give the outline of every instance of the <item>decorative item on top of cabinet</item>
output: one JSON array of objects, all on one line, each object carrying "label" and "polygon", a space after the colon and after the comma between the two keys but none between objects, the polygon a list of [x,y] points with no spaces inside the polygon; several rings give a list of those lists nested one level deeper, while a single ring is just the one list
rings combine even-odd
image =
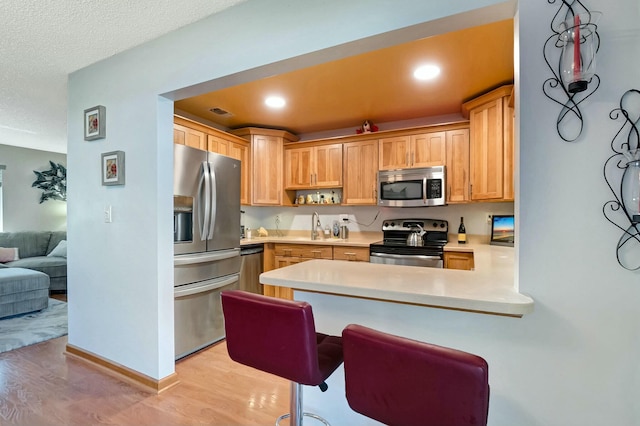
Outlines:
[{"label": "decorative item on top of cabinet", "polygon": [[296,147],[290,146],[285,147],[285,189],[329,188],[342,186],[342,155],[343,151],[342,144],[337,144],[333,144],[312,146]]},{"label": "decorative item on top of cabinet", "polygon": [[343,145],[343,168],[344,180],[342,198],[342,205],[377,205],[377,185],[378,163],[378,139],[345,143]]},{"label": "decorative item on top of cabinet", "polygon": [[470,270],[474,270],[474,258],[472,252],[450,252],[444,251],[444,268],[449,269]]},{"label": "decorative item on top of cabinet", "polygon": [[286,131],[249,127],[230,131],[233,134],[251,141],[252,186],[252,205],[293,205],[295,193],[287,194],[287,198],[283,198],[283,153],[285,141],[292,142],[298,141],[298,137]]},{"label": "decorative item on top of cabinet", "polygon": [[510,99],[512,95],[513,85],[506,85],[463,104],[462,112],[470,118],[470,173],[471,201],[512,201],[514,197],[513,190],[513,109],[510,105]]}]

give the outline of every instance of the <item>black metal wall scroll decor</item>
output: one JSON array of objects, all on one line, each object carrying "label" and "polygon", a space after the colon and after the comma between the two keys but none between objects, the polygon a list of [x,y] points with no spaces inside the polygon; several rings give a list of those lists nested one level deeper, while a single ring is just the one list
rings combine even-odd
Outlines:
[{"label": "black metal wall scroll decor", "polygon": [[[543,91],[546,96],[561,107],[556,124],[558,134],[565,142],[573,142],[581,135],[584,125],[584,117],[579,107],[581,103],[595,92],[601,83],[599,77],[595,72],[595,60],[600,44],[600,40],[597,30],[597,21],[601,15],[599,12],[592,12],[587,9],[580,0],[560,0],[559,7],[551,22],[552,35],[546,40],[543,50],[544,60],[554,76],[545,80],[543,84]],[[549,4],[555,4],[557,0],[547,0]]]},{"label": "black metal wall scroll decor", "polygon": [[618,262],[624,269],[636,271],[640,269],[640,134],[639,130],[640,114],[640,90],[633,89],[625,92],[621,98],[619,107],[611,111],[609,115],[612,120],[621,121],[622,125],[611,142],[611,147],[614,153],[606,161],[603,168],[604,178],[615,199],[606,202],[603,207],[603,213],[606,219],[620,229],[623,233],[617,244],[616,251],[616,257]]}]

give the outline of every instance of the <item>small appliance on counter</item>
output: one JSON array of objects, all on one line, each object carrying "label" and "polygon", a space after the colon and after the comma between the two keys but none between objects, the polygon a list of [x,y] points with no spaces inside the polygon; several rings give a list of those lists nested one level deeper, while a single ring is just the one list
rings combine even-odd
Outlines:
[{"label": "small appliance on counter", "polygon": [[391,219],[383,221],[383,241],[370,244],[370,263],[375,263],[442,268],[444,267],[444,247],[448,241],[448,224],[447,220],[431,219]]}]

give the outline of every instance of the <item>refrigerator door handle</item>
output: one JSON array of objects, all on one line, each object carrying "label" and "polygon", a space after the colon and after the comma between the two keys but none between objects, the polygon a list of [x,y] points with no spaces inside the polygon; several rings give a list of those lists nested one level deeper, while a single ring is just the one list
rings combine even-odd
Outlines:
[{"label": "refrigerator door handle", "polygon": [[235,274],[221,279],[215,279],[203,281],[199,283],[185,286],[182,286],[186,288],[176,288],[174,291],[174,298],[182,297],[205,292],[213,290],[224,287],[239,281],[239,274]]},{"label": "refrigerator door handle", "polygon": [[[201,166],[201,175],[198,188],[198,201],[200,217],[199,219],[200,231],[200,240],[206,241],[209,233],[210,221],[210,208],[211,204],[210,196],[211,192],[209,172],[208,162],[204,161]],[[202,199],[203,189],[204,184],[204,200]]]},{"label": "refrigerator door handle", "polygon": [[217,192],[215,167],[210,167],[210,163],[206,163],[209,168],[210,177],[211,193],[210,213],[209,218],[210,223],[209,228],[207,239],[209,240],[213,238],[214,231],[216,220],[216,213],[217,199],[216,194]]},{"label": "refrigerator door handle", "polygon": [[201,263],[214,262],[240,256],[240,249],[233,249],[216,252],[209,252],[190,255],[180,255],[174,257],[174,266],[180,266],[196,264]]}]

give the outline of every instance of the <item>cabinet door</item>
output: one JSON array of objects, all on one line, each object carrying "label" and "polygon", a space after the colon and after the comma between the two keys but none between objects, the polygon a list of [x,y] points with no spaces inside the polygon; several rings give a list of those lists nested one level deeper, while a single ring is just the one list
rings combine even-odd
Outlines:
[{"label": "cabinet door", "polygon": [[331,144],[333,145],[318,146],[314,148],[314,176],[312,184],[316,187],[320,187],[329,188],[342,186],[342,175],[343,157],[342,159],[343,150],[342,144]]},{"label": "cabinet door", "polygon": [[218,136],[211,135],[207,135],[207,147],[208,151],[214,152],[222,155],[229,156],[229,148],[230,142]]},{"label": "cabinet door", "polygon": [[251,155],[253,168],[252,181],[252,204],[257,205],[281,205],[282,198],[283,178],[283,138],[274,136],[252,135]]},{"label": "cabinet door", "polygon": [[446,164],[447,194],[447,203],[460,203],[469,201],[469,129],[461,129],[446,132]]},{"label": "cabinet door", "polygon": [[306,148],[293,148],[285,150],[285,160],[284,164],[285,174],[285,188],[290,189],[300,189],[312,187],[312,180],[314,172],[312,169],[313,162],[312,158],[313,154],[313,148],[308,147]]},{"label": "cabinet door", "polygon": [[378,140],[369,140],[365,141],[346,143],[343,146],[343,165],[344,179],[342,204],[355,205],[377,205],[377,185],[378,163]]},{"label": "cabinet door", "polygon": [[207,146],[206,136],[204,132],[198,131],[178,124],[174,124],[174,143],[182,144],[191,147],[199,149],[206,150]]},{"label": "cabinet door", "polygon": [[379,170],[388,170],[409,167],[410,161],[409,155],[410,151],[411,139],[409,136],[401,136],[397,137],[385,138],[379,140]]},{"label": "cabinet door", "polygon": [[444,252],[444,268],[450,269],[469,270],[474,270],[474,260],[473,253],[463,252]]},{"label": "cabinet door", "polygon": [[411,136],[410,163],[410,167],[427,167],[445,165],[446,153],[446,132],[435,132]]},{"label": "cabinet door", "polygon": [[240,201],[242,205],[250,205],[250,182],[251,184],[250,175],[251,167],[249,146],[238,143],[229,142],[229,156],[233,158],[241,161],[241,190]]},{"label": "cabinet door", "polygon": [[504,131],[503,116],[503,97],[492,101],[488,102],[470,111],[470,160],[471,182],[471,200],[497,200],[503,198],[504,180],[504,152],[503,135]]}]

